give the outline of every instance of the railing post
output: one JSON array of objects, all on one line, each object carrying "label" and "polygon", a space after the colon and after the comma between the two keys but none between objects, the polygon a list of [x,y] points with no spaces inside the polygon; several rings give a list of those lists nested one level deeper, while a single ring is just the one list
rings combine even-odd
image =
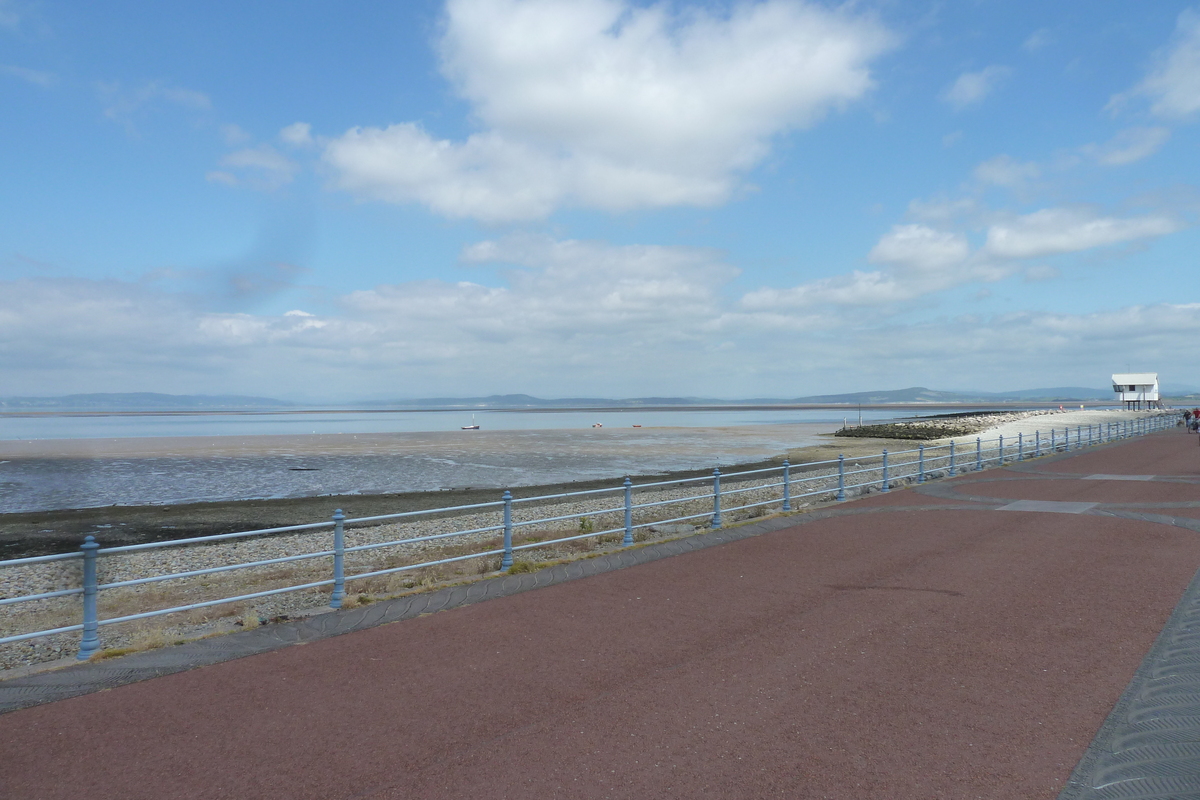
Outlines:
[{"label": "railing post", "polygon": [[888,473],[888,452],[885,448],[882,452],[882,486],[881,490],[884,494],[890,491]]},{"label": "railing post", "polygon": [[838,459],[838,486],[837,501],[845,501],[845,481],[844,458],[844,454],[839,454]]},{"label": "railing post", "polygon": [[976,444],[976,470],[980,472],[983,468],[982,455],[982,446],[981,437],[977,437]]},{"label": "railing post", "polygon": [[918,483],[922,485],[925,481],[924,452],[924,446],[921,442],[918,446],[918,451],[919,455],[918,460],[919,469],[918,474]]},{"label": "railing post", "polygon": [[512,535],[513,530],[512,519],[512,503],[513,499],[510,491],[506,490],[502,497],[504,505],[503,510],[503,553],[501,565],[501,571],[507,571],[513,564]]},{"label": "railing post", "polygon": [[951,440],[950,445],[949,470],[949,476],[954,477],[957,473],[956,469],[955,450],[955,444],[954,440]]},{"label": "railing post", "polygon": [[77,660],[88,660],[99,648],[97,598],[98,591],[97,566],[97,552],[100,546],[90,534],[81,546],[83,553],[83,630]]},{"label": "railing post", "polygon": [[345,517],[341,509],[336,509],[332,517],[335,524],[334,531],[333,560],[334,582],[330,605],[334,609],[340,609],[345,596],[344,561],[344,521]]},{"label": "railing post", "polygon": [[1040,449],[1040,430],[1035,432],[1035,457],[1040,457],[1041,454]]},{"label": "railing post", "polygon": [[628,546],[633,544],[632,514],[632,484],[631,480],[628,476],[624,481],[624,535],[622,545]]},{"label": "railing post", "polygon": [[1089,424],[1089,442],[1088,446],[1090,447],[1094,445],[1093,428],[1093,424]]},{"label": "railing post", "polygon": [[791,511],[790,469],[790,463],[786,458],[783,463],[783,498],[782,511]]},{"label": "railing post", "polygon": [[711,528],[718,529],[722,528],[721,515],[720,490],[720,478],[721,474],[718,467],[713,470],[713,514]]},{"label": "railing post", "polygon": [[1023,461],[1024,457],[1023,450],[1023,432],[1018,432],[1018,454],[1017,461],[1019,462]]},{"label": "railing post", "polygon": [[1004,438],[1002,434],[998,434],[998,465],[1002,467],[1004,464]]},{"label": "railing post", "polygon": [[1076,449],[1081,449],[1082,445],[1081,426],[1077,425]]},{"label": "railing post", "polygon": [[1056,451],[1056,432],[1054,427],[1052,426],[1050,433],[1050,451],[1053,455]]}]

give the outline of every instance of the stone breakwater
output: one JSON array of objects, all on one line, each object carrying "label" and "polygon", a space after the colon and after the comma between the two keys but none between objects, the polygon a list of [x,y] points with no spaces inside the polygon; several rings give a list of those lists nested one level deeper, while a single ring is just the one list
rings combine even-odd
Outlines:
[{"label": "stone breakwater", "polygon": [[834,435],[844,437],[884,438],[919,440],[934,440],[978,434],[1019,420],[1065,413],[1056,409],[1009,412],[985,413],[968,413],[960,415],[943,415],[922,419],[861,426],[839,430]]}]

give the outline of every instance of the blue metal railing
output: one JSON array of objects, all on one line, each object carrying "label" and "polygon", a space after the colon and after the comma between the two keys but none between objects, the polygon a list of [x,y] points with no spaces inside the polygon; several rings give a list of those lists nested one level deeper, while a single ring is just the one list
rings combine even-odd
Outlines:
[{"label": "blue metal railing", "polygon": [[[506,490],[498,501],[348,519],[339,508],[329,521],[141,544],[103,547],[88,535],[79,552],[0,561],[0,568],[82,560],[82,582],[78,587],[0,599],[0,606],[81,595],[83,599],[81,623],[0,637],[0,645],[82,630],[78,659],[87,660],[100,649],[99,627],[292,592],[331,587],[330,607],[340,608],[348,582],[498,555],[502,572],[512,567],[516,552],[611,535],[622,535],[621,546],[632,546],[636,529],[705,519],[712,530],[721,528],[723,515],[778,504],[782,512],[792,511],[792,500],[823,495],[842,502],[852,490],[861,494],[873,488],[883,492],[905,482],[923,483],[929,480],[1137,436],[1176,426],[1173,414],[1095,426],[1083,426],[1034,432],[1032,443],[1019,433],[1015,448],[1001,436],[988,440],[976,437],[971,458],[962,458],[954,439],[943,445],[920,444],[916,448],[858,460],[878,465],[846,469],[846,458],[805,464],[805,473],[797,476],[787,460],[779,467],[724,473],[717,469],[707,476],[634,484],[629,478],[613,487],[516,499]],[[332,558],[332,578],[102,619],[98,615],[99,592],[322,558]],[[103,583],[99,579],[99,559],[136,552],[213,543],[274,534],[333,529],[333,548],[299,554]],[[502,546],[449,557],[350,574],[345,573],[345,556],[389,547],[434,542],[487,533],[501,533]],[[345,526],[390,521],[411,521],[434,516],[479,511],[501,511],[501,523],[349,547],[345,543]],[[514,545],[513,534],[519,528],[579,520],[609,514],[623,516],[622,526]],[[605,495],[619,495],[621,504],[588,511],[514,520],[514,506]],[[635,522],[635,515],[652,516],[653,510],[706,501],[712,505],[699,512]],[[635,502],[634,492],[694,487],[696,492],[666,499]],[[778,496],[723,508],[722,500],[779,488]],[[740,483],[764,478],[769,482],[723,489],[722,480]]]}]

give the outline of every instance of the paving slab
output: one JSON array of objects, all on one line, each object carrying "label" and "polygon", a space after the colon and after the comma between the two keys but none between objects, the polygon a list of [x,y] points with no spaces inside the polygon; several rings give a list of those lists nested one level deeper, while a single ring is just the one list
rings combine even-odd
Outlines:
[{"label": "paving slab", "polygon": [[[1162,707],[1126,701],[1169,693],[1168,684],[1139,685],[1142,676],[1177,678],[1200,660],[1193,624],[1179,604],[1200,567],[1200,521],[1167,510],[1094,507],[1080,514],[1046,513],[1046,509],[1000,514],[994,497],[972,503],[970,475],[945,483],[960,499],[908,490],[676,544],[666,552],[581,562],[530,588],[511,578],[452,593],[393,623],[380,608],[360,616],[322,615],[335,634],[305,637],[294,627],[272,650],[0,715],[0,797],[240,798],[695,797],[750,798],[1099,798],[1119,781],[1145,781],[1189,757],[1179,749],[1155,753],[1139,778],[1127,744]],[[1179,475],[1191,467],[1173,456],[1167,434],[1118,445],[1077,475],[1120,474],[1114,462],[1160,462],[1129,474]],[[61,673],[104,683],[136,663],[116,660]],[[1191,485],[1164,483],[1188,501]],[[1050,466],[1061,473],[1072,457],[1055,456]],[[1157,482],[1122,482],[1131,490]]]},{"label": "paving slab", "polygon": [[1040,478],[1027,477],[1004,479],[996,479],[990,476],[957,485],[960,491],[978,497],[988,497],[1006,501],[1019,499],[1095,503],[1143,502],[1148,503],[1190,500],[1200,501],[1200,484],[1182,484],[1166,482],[1100,481],[1054,477]]}]

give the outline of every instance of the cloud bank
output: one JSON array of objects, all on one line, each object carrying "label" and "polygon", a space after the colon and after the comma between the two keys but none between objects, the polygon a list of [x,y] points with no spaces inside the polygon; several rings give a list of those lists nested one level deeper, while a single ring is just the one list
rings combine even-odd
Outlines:
[{"label": "cloud bank", "polygon": [[[1029,313],[943,316],[901,324],[904,304],[954,286],[992,282],[1018,273],[1027,259],[1162,235],[1172,223],[1153,216],[1115,218],[1081,209],[1055,208],[992,224],[984,246],[973,249],[964,234],[921,223],[894,226],[871,251],[869,259],[880,267],[785,288],[738,292],[739,271],[718,251],[699,248],[611,244],[523,235],[478,242],[462,251],[463,269],[478,272],[478,280],[421,280],[376,287],[329,298],[324,312],[298,307],[281,314],[214,312],[188,297],[141,283],[60,278],[0,282],[0,365],[10,394],[65,392],[88,386],[92,391],[247,392],[322,401],[413,396],[517,391],[548,395],[628,396],[654,394],[725,396],[803,396],[814,379],[850,388],[909,384],[916,369],[927,384],[988,389],[1012,367],[1033,382],[1063,383],[1061,364],[1070,363],[1074,382],[1090,386],[1118,356],[1153,361],[1177,352],[1178,341],[1200,334],[1200,303],[1132,306],[1084,314]],[[1029,352],[1040,353],[1049,373],[1039,376],[1028,361]]]},{"label": "cloud bank", "polygon": [[788,0],[736,5],[725,17],[697,9],[676,13],[664,4],[641,8],[623,0],[451,0],[440,45],[443,72],[461,96],[470,103],[481,130],[463,140],[440,139],[416,122],[354,128],[326,143],[323,156],[335,186],[359,197],[398,203],[417,202],[444,216],[498,223],[540,219],[565,205],[616,211],[673,206],[711,206],[729,199],[743,174],[766,158],[775,135],[815,125],[826,114],[863,97],[872,87],[869,64],[892,45],[893,38],[874,17]]}]

